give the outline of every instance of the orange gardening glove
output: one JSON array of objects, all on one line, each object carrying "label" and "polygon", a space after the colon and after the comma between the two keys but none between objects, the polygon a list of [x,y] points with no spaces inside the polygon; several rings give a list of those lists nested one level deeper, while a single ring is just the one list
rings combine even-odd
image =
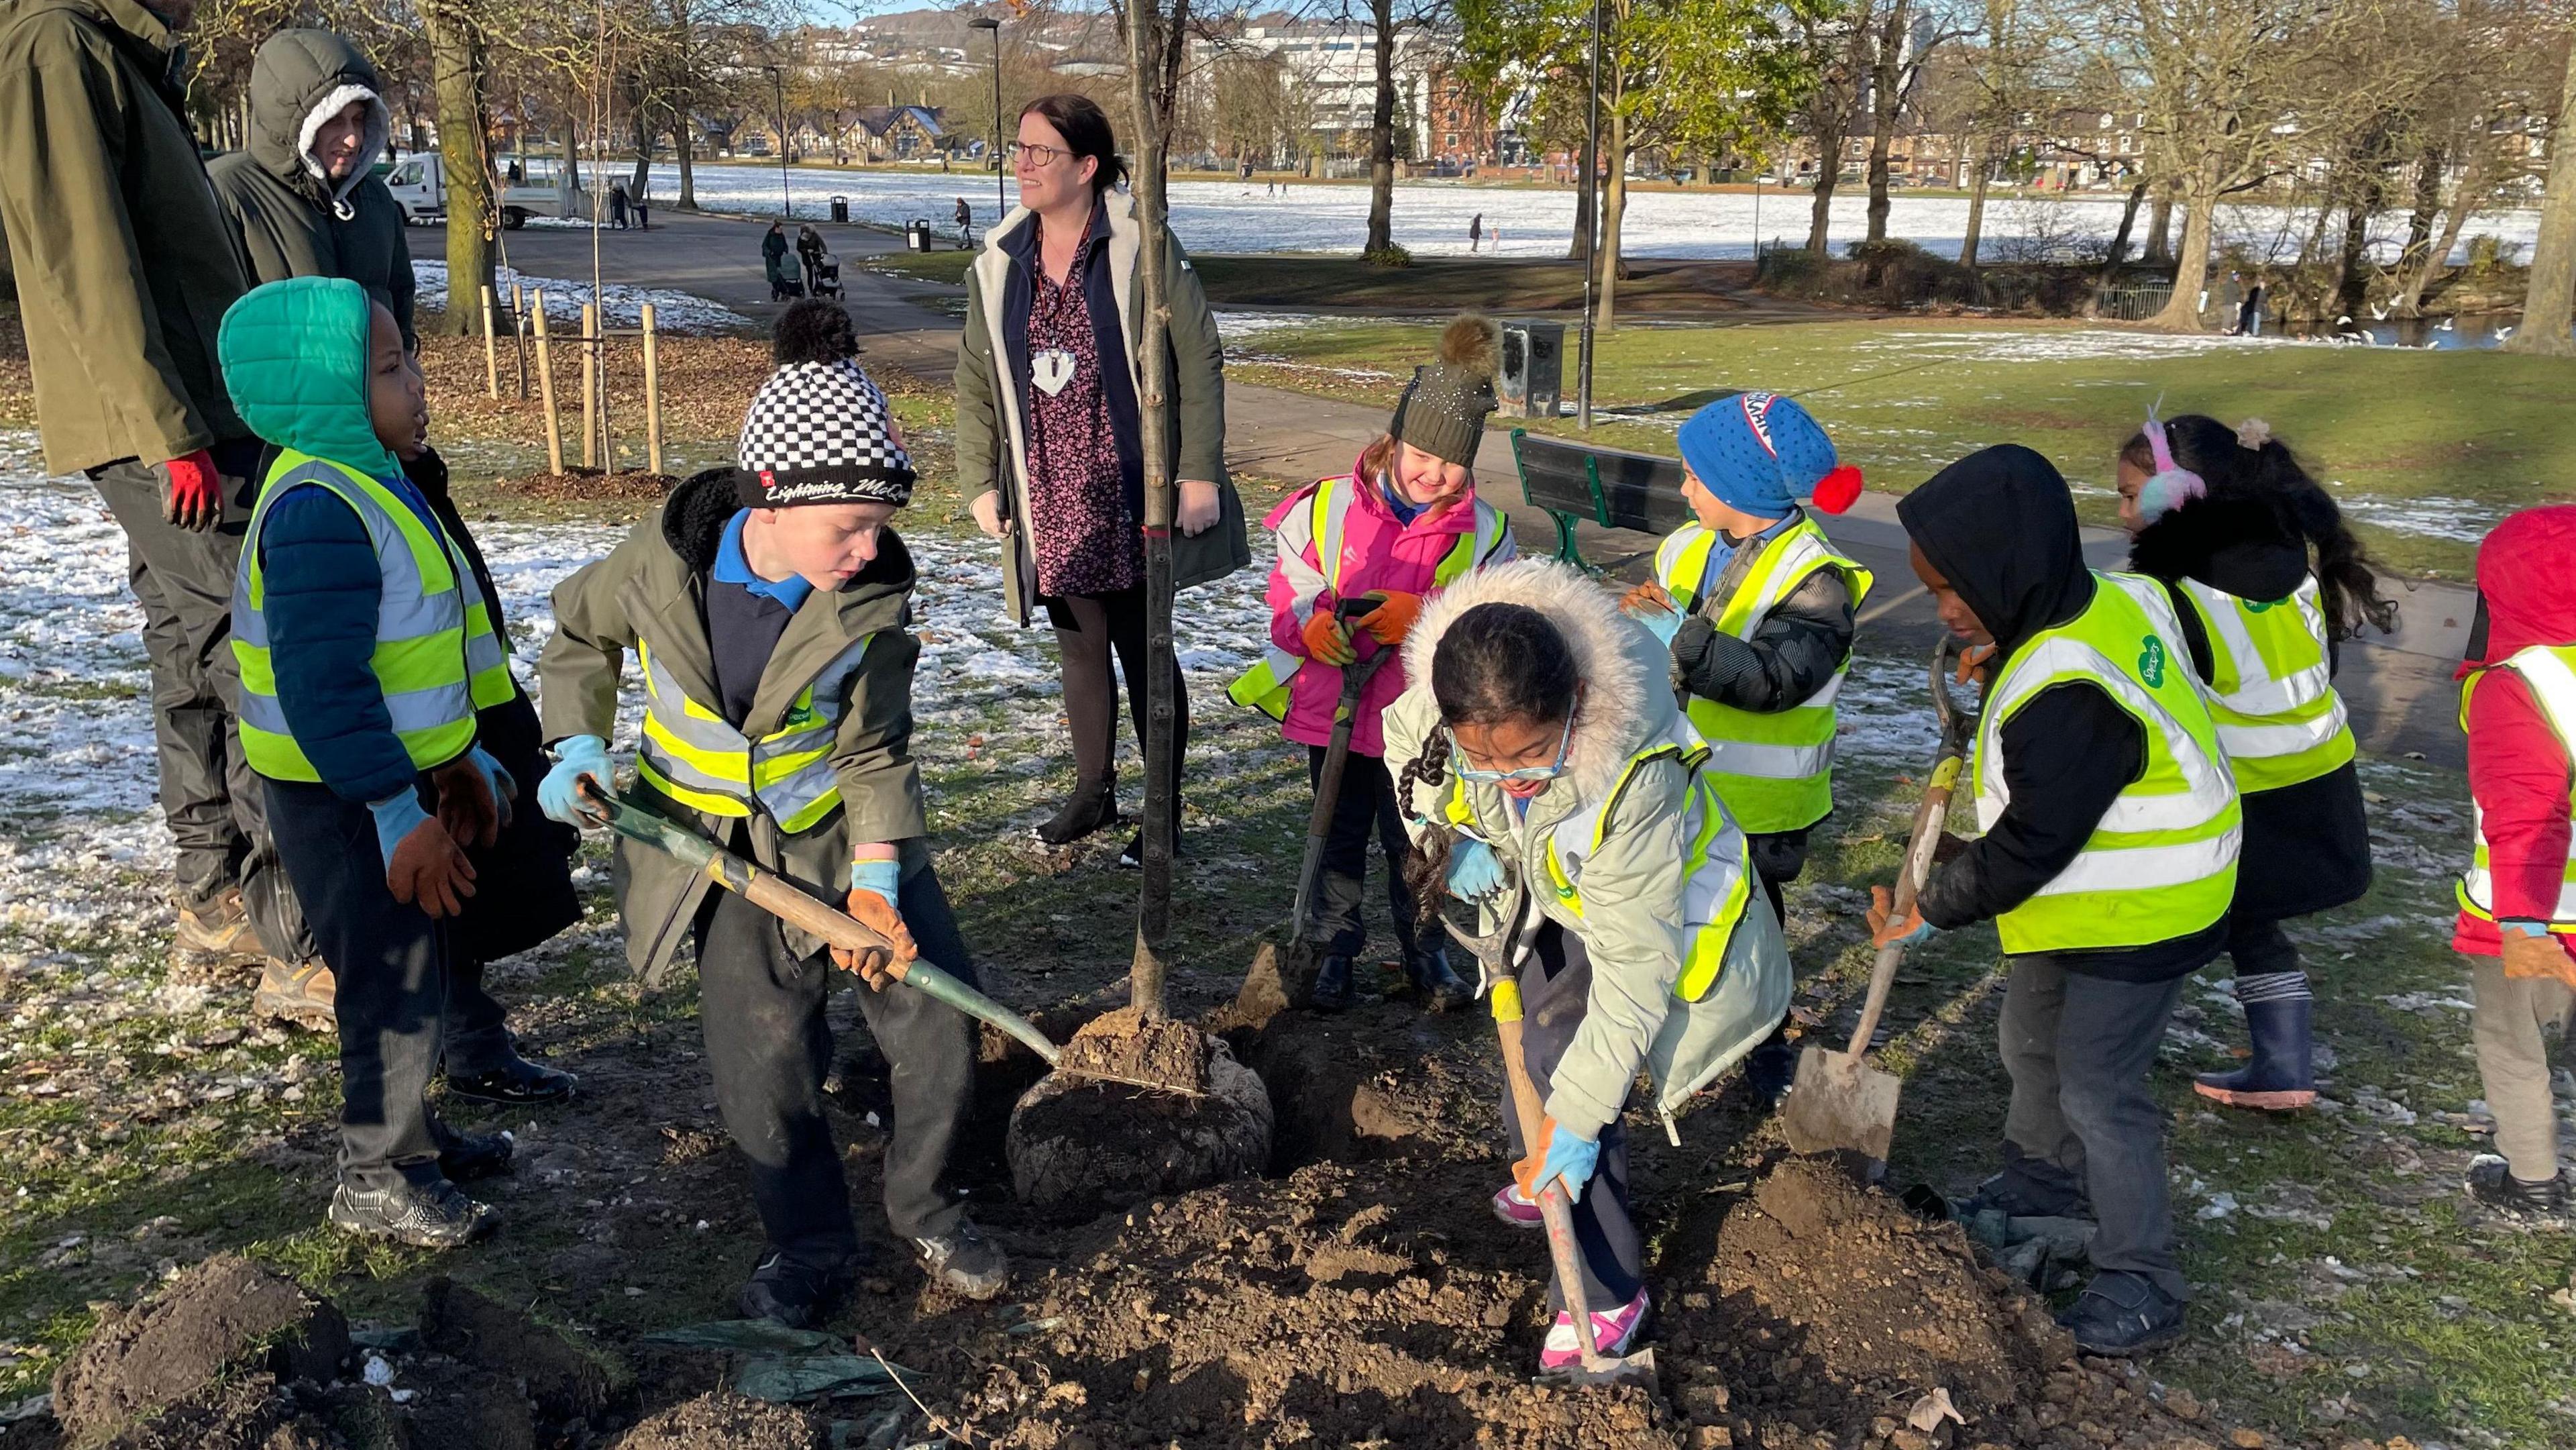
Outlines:
[{"label": "orange gardening glove", "polygon": [[2529,936],[2509,926],[2501,929],[2503,971],[2509,979],[2555,979],[2576,988],[2576,959],[2571,959],[2557,935]]},{"label": "orange gardening glove", "polygon": [[1382,645],[1393,647],[1401,644],[1421,612],[1424,602],[1422,595],[1401,591],[1381,590],[1371,592],[1363,597],[1378,600],[1377,607],[1353,620],[1352,627],[1367,630]]},{"label": "orange gardening glove", "polygon": [[1649,580],[1632,587],[1624,594],[1619,605],[1622,612],[1633,615],[1641,611],[1652,612],[1679,613],[1677,606],[1667,590],[1658,582]]},{"label": "orange gardening glove", "polygon": [[893,946],[891,953],[882,948],[847,950],[832,947],[830,956],[836,965],[860,975],[872,989],[882,991],[887,984],[896,979],[893,968],[911,963],[919,955],[915,943],[895,906],[877,890],[867,886],[854,886],[848,893],[845,905],[846,913],[887,939]]},{"label": "orange gardening glove", "polygon": [[1995,643],[1972,645],[1962,650],[1954,676],[1954,683],[1963,686],[1973,683],[1983,684],[1987,682],[1997,651]]},{"label": "orange gardening glove", "polygon": [[1356,659],[1347,631],[1331,610],[1319,606],[1308,619],[1301,632],[1309,657],[1322,663],[1337,667],[1348,665]]},{"label": "orange gardening glove", "polygon": [[1513,1164],[1513,1178],[1525,1198],[1535,1203],[1539,1196],[1539,1174],[1556,1129],[1553,1117],[1542,1116],[1537,1131],[1527,1142],[1527,1155]]}]

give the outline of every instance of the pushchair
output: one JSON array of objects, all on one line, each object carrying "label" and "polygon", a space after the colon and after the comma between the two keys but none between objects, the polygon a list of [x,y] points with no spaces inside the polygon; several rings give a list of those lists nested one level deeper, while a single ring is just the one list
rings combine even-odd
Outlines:
[{"label": "pushchair", "polygon": [[824,297],[839,298],[843,296],[843,288],[840,278],[840,262],[836,255],[827,252],[822,254],[815,266],[813,293],[817,298]]},{"label": "pushchair", "polygon": [[804,296],[804,288],[796,273],[793,262],[785,254],[767,259],[765,267],[774,303]]}]

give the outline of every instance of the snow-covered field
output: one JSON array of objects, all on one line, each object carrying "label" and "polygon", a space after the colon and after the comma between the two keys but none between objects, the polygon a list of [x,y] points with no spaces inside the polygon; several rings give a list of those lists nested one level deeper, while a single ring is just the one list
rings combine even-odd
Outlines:
[{"label": "snow-covered field", "polygon": [[[711,300],[683,291],[605,282],[598,290],[604,326],[631,327],[640,325],[642,307],[648,303],[655,307],[657,330],[679,333],[717,333],[750,326],[750,320]],[[589,281],[536,276],[507,267],[496,267],[495,296],[504,298],[513,284],[525,286],[543,297],[547,318],[578,326],[583,305],[592,298]],[[413,260],[417,306],[445,310],[449,275],[445,261]]]},{"label": "snow-covered field", "polygon": [[[1235,181],[1180,180],[1170,187],[1175,232],[1186,245],[1205,252],[1357,252],[1365,233],[1369,190],[1357,185],[1288,185],[1277,195]],[[1573,229],[1574,192],[1425,181],[1397,184],[1393,212],[1394,240],[1419,255],[1466,255],[1470,219],[1484,218],[1484,251],[1527,257],[1560,256]],[[1633,192],[1623,223],[1622,249],[1639,257],[1750,258],[1759,240],[1803,243],[1811,198],[1804,191],[1752,193]],[[956,200],[969,202],[979,231],[995,219],[996,196],[990,172],[799,171],[786,182],[799,217],[822,218],[835,195],[848,198],[854,219],[894,226],[922,217],[948,232]],[[1991,197],[1982,226],[1981,255],[1994,260],[2109,237],[2118,227],[2122,199],[2110,196],[2046,199]],[[695,196],[702,207],[774,214],[782,185],[778,168],[731,164],[694,167]],[[1892,195],[1891,234],[1955,258],[1965,233],[1967,201],[1911,195]],[[2277,259],[2293,255],[2305,233],[2293,208],[2239,205],[2218,211],[2220,239]],[[2463,235],[2490,234],[2527,251],[2536,233],[2537,213],[2521,209],[2480,216]],[[1866,232],[1866,191],[1844,187],[1832,205],[1832,235],[1837,246]],[[2403,239],[2404,216],[2385,218],[2373,237],[2374,247],[2392,257]],[[652,168],[651,194],[668,199],[680,194],[677,167],[665,164]]]}]

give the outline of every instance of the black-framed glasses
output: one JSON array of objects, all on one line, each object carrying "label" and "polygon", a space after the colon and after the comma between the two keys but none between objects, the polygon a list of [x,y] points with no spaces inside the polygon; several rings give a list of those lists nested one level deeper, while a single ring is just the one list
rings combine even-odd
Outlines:
[{"label": "black-framed glasses", "polygon": [[1052,166],[1058,161],[1070,158],[1074,153],[1064,149],[1039,144],[1025,143],[1014,141],[1007,148],[1010,159],[1016,164],[1025,160],[1031,167],[1040,169]]}]

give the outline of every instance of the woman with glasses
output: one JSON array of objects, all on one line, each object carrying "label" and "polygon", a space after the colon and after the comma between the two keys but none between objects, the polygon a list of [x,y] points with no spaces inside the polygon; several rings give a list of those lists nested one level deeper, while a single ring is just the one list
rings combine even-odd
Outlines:
[{"label": "woman with glasses", "polygon": [[[1503,1107],[1516,1180],[1495,1194],[1495,1211],[1511,1224],[1537,1225],[1539,1194],[1559,1182],[1569,1198],[1595,1337],[1605,1353],[1626,1353],[1647,1315],[1640,1238],[1630,1214],[1623,1116],[1638,1071],[1652,1075],[1656,1109],[1669,1133],[1679,1106],[1773,1031],[1789,1004],[1790,968],[1780,926],[1747,869],[1745,842],[1702,768],[1709,752],[1675,706],[1664,647],[1591,580],[1562,564],[1526,559],[1465,576],[1428,603],[1403,645],[1408,689],[1385,713],[1386,761],[1416,845],[1407,870],[1428,922],[1444,892],[1476,908],[1480,932],[1506,931],[1513,982],[1483,984],[1522,1002],[1525,1061],[1545,1107],[1539,1124],[1520,1123],[1508,1096]],[[1560,1289],[1540,1365],[1553,1370],[1577,1359],[1575,1332]]]},{"label": "woman with glasses", "polygon": [[[1024,106],[1012,155],[1021,204],[992,228],[968,277],[968,317],[956,374],[959,477],[986,490],[970,506],[980,528],[1006,542],[1003,573],[1006,605],[1022,625],[1040,605],[1057,633],[1077,772],[1075,795],[1035,833],[1051,846],[1069,844],[1118,821],[1114,757],[1117,693],[1112,656],[1129,684],[1130,710],[1140,746],[1146,733],[1146,620],[1142,540],[1144,468],[1140,403],[1145,368],[1158,369],[1170,455],[1161,461],[1176,481],[1175,584],[1185,588],[1227,575],[1251,562],[1243,510],[1224,468],[1222,346],[1203,291],[1178,244],[1167,239],[1163,266],[1169,294],[1168,349],[1161,359],[1140,359],[1142,229],[1131,196],[1113,189],[1124,174],[1107,117],[1088,97],[1055,94]],[[1176,676],[1174,774],[1186,749],[1188,702]],[[1142,864],[1141,834],[1122,852],[1121,865]]]}]

